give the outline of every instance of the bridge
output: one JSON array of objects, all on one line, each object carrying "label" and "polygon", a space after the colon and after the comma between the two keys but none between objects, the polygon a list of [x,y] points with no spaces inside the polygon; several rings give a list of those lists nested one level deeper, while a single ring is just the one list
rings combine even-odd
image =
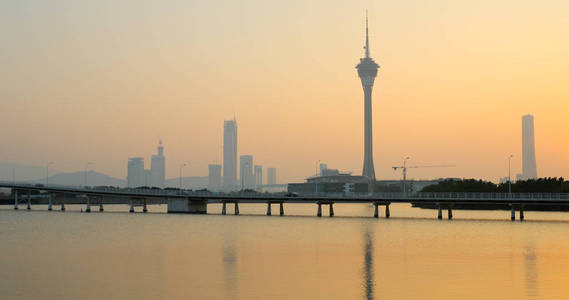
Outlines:
[{"label": "bridge", "polygon": [[234,214],[239,216],[239,204],[267,204],[267,215],[272,215],[272,205],[279,204],[279,215],[284,215],[284,204],[307,203],[317,205],[317,217],[322,217],[322,206],[329,206],[329,216],[334,216],[334,204],[339,203],[367,203],[374,206],[374,217],[379,218],[379,207],[385,207],[385,217],[390,218],[390,203],[405,203],[417,206],[427,206],[437,209],[437,219],[443,219],[443,210],[447,210],[448,220],[453,218],[453,208],[462,205],[469,205],[474,208],[488,206],[509,208],[511,221],[516,220],[516,211],[519,211],[519,220],[524,220],[524,207],[539,206],[569,207],[569,193],[563,193],[421,193],[410,194],[402,193],[373,193],[365,195],[321,194],[304,195],[288,194],[250,193],[237,192],[231,193],[216,193],[205,191],[115,188],[95,189],[84,187],[60,186],[48,186],[0,182],[0,188],[11,189],[14,197],[14,209],[18,210],[21,200],[25,201],[27,209],[31,209],[31,203],[33,198],[48,205],[48,210],[53,210],[53,205],[60,205],[63,212],[66,204],[85,204],[85,212],[91,212],[91,205],[99,205],[99,211],[104,211],[103,205],[112,204],[130,204],[129,212],[134,212],[136,206],[142,206],[142,211],[147,213],[147,205],[154,204],[168,204],[168,213],[192,213],[203,214],[207,213],[207,204],[222,204],[222,215],[227,215],[227,203],[234,204]]}]

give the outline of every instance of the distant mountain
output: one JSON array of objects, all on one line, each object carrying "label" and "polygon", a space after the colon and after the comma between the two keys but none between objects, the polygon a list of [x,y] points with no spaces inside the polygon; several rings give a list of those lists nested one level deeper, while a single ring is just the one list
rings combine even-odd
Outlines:
[{"label": "distant mountain", "polygon": [[[182,177],[182,187],[186,189],[198,189],[207,188],[208,183],[208,179],[209,180],[207,176],[193,176],[189,177]],[[178,188],[180,184],[179,179],[179,177],[175,178],[173,178],[167,179],[165,183],[166,187],[171,187]]]},{"label": "distant mountain", "polygon": [[[49,177],[49,184],[62,185],[83,186],[85,181],[85,174],[87,180],[86,182],[88,186],[111,186],[126,187],[126,180],[122,179],[114,178],[105,174],[93,171],[89,171],[86,173],[82,171],[77,172],[65,173],[59,173]],[[45,177],[39,179],[27,180],[32,183],[38,183],[45,184]]]},{"label": "distant mountain", "polygon": [[[0,162],[0,181],[12,181],[14,175],[15,181],[26,181],[41,178],[45,179],[46,173],[46,167],[25,165],[24,164],[10,163],[4,163]],[[54,174],[60,173],[54,168],[50,166],[49,173]]]}]

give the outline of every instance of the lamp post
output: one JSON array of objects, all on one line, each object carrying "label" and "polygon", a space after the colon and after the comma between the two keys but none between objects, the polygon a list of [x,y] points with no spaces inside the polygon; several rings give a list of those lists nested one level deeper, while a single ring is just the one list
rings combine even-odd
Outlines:
[{"label": "lamp post", "polygon": [[46,187],[48,186],[49,180],[48,182],[49,174],[49,166],[53,164],[53,162],[50,162],[46,164]]},{"label": "lamp post", "polygon": [[508,192],[510,197],[511,197],[511,158],[513,158],[513,156],[511,153],[510,156],[508,158],[508,184],[509,188]]},{"label": "lamp post", "polygon": [[179,172],[179,191],[181,195],[182,193],[182,171],[183,167],[187,166],[187,164],[186,163],[182,163],[184,164],[180,165]]},{"label": "lamp post", "polygon": [[87,162],[85,166],[84,175],[84,187],[88,186],[87,185],[87,172],[88,166],[92,164],[92,162]]}]

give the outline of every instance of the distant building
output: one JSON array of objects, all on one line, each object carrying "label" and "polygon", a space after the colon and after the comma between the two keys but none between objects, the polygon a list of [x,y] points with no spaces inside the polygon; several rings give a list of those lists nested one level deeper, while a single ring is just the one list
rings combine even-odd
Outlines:
[{"label": "distant building", "polygon": [[238,186],[237,179],[237,126],[235,118],[234,120],[226,120],[224,123],[224,129],[223,152],[223,184],[225,188],[230,189],[236,188]]},{"label": "distant building", "polygon": [[149,169],[145,169],[144,172],[144,183],[141,185],[147,187],[151,187],[152,185],[152,179],[151,170]]},{"label": "distant building", "polygon": [[216,191],[220,189],[222,185],[221,178],[221,174],[222,166],[218,164],[211,164],[207,167],[209,168],[209,173],[208,190],[215,191]]},{"label": "distant building", "polygon": [[267,184],[270,185],[276,185],[277,183],[277,179],[276,168],[268,168],[267,171]]},{"label": "distant building", "polygon": [[165,162],[164,149],[162,145],[162,141],[159,142],[157,155],[152,155],[151,160],[151,175],[150,186],[154,187],[165,188]]},{"label": "distant building", "polygon": [[533,116],[528,114],[522,117],[522,176],[524,180],[531,179],[536,179],[537,177],[536,159],[535,152],[534,127],[534,120]]},{"label": "distant building", "polygon": [[[322,171],[328,169],[328,168],[327,164],[323,163],[322,162],[319,166],[320,171],[320,175],[324,172]],[[316,175],[318,175],[317,173]]]},{"label": "distant building", "polygon": [[263,184],[262,167],[261,165],[255,165],[254,168],[254,176],[255,188],[262,185]]},{"label": "distant building", "polygon": [[127,187],[135,187],[144,186],[146,179],[144,165],[144,159],[141,157],[132,157],[134,158],[129,158],[128,162],[127,183]]},{"label": "distant building", "polygon": [[251,188],[254,186],[253,167],[253,156],[251,155],[244,155],[240,156],[240,173],[241,187],[244,188]]}]

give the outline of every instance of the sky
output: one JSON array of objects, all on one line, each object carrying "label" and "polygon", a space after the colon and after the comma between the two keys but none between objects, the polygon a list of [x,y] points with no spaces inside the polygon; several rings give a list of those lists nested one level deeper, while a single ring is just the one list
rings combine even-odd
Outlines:
[{"label": "sky", "polygon": [[363,92],[355,67],[363,55],[366,8],[369,15],[371,57],[381,66],[373,91],[373,123],[375,171],[377,179],[399,179],[402,173],[391,170],[409,156],[409,165],[457,165],[452,168],[410,169],[408,178],[425,179],[444,177],[479,178],[495,181],[508,175],[508,155],[513,154],[512,175],[521,172],[521,116],[534,114],[538,176],[569,176],[569,3],[565,0],[445,1],[441,0],[363,1],[254,1],[130,0],[114,1],[40,0],[0,1],[0,161],[42,166],[53,160],[53,168],[62,171],[81,171],[89,161],[92,169],[117,177],[126,178],[127,157],[145,156],[147,166],[160,138],[165,143],[166,177],[177,177],[180,164],[188,163],[183,175],[207,175],[207,164],[222,161],[223,120],[236,117],[238,124],[238,155],[252,154],[255,164],[277,168],[279,182],[298,182],[315,173],[318,160],[346,172],[361,174],[363,163]]}]

